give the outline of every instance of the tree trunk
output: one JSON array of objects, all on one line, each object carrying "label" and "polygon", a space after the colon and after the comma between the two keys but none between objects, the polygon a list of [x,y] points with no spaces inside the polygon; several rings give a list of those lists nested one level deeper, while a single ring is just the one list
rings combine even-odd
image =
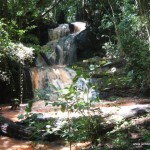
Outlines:
[{"label": "tree trunk", "polygon": [[112,14],[113,19],[112,20],[114,25],[115,31],[117,37],[118,43],[118,49],[122,51],[120,52],[123,52],[123,48],[120,34],[117,24],[117,19],[116,19],[114,10],[112,4],[111,6],[111,2],[108,0],[108,3],[110,7]]},{"label": "tree trunk", "polygon": [[26,126],[19,125],[10,120],[6,118],[1,115],[0,116],[0,133],[2,133],[2,134],[7,136],[16,138],[21,139],[31,139],[33,129],[25,127]]}]

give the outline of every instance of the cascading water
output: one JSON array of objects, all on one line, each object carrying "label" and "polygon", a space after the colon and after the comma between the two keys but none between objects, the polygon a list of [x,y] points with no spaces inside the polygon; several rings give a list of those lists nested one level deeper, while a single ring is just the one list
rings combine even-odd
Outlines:
[{"label": "cascading water", "polygon": [[[71,26],[67,24],[63,24],[52,30],[49,30],[49,36],[51,41],[48,42],[43,48],[47,47],[50,51],[42,55],[36,59],[36,67],[30,69],[30,72],[32,80],[32,88],[35,90],[47,90],[49,93],[47,98],[51,100],[55,100],[57,98],[56,94],[52,94],[52,92],[50,88],[50,85],[54,85],[57,89],[62,89],[68,86],[72,83],[72,80],[76,74],[75,71],[65,66],[66,64],[70,64],[75,62],[78,60],[77,55],[78,51],[80,50],[80,51],[84,50],[86,55],[86,51],[90,51],[90,55],[93,49],[95,49],[95,47],[91,47],[90,39],[89,35],[91,36],[91,34],[87,34],[89,32],[85,30],[85,23],[78,22],[76,23],[72,23],[71,28],[68,28]],[[88,79],[86,80],[80,77],[77,83],[78,88],[82,90],[84,92],[86,92],[87,84],[89,81]],[[92,89],[89,89],[88,94],[89,97],[97,97],[97,92]],[[85,56],[85,58],[93,56],[91,55],[89,56]],[[80,40],[84,42],[79,42],[81,37],[82,39]],[[81,32],[86,32],[84,33],[80,35]],[[51,64],[51,66],[48,65]]]},{"label": "cascading water", "polygon": [[47,90],[47,93],[48,99],[53,100],[55,100],[56,96],[56,95],[53,91],[52,87],[49,85],[53,85],[54,87],[58,89],[62,89],[68,86],[72,83],[72,79],[73,79],[75,75],[75,71],[72,70],[72,69],[65,67],[59,67],[54,66],[52,67],[45,67],[41,68],[37,67],[31,69],[30,72],[32,79],[32,85],[34,90]]}]

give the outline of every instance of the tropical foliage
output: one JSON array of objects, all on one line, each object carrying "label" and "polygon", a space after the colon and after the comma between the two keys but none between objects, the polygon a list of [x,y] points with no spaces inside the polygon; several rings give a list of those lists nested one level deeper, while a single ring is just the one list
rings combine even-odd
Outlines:
[{"label": "tropical foliage", "polygon": [[[40,41],[41,40],[37,33],[38,32],[45,32],[45,27],[41,31],[41,27],[57,25],[63,23],[78,21],[85,21],[89,29],[96,34],[96,38],[101,40],[100,45],[107,51],[104,63],[95,62],[94,67],[100,66],[110,66],[109,62],[121,60],[125,62],[125,69],[123,73],[124,77],[119,79],[119,84],[121,81],[121,87],[126,82],[131,87],[140,90],[145,90],[150,88],[150,0],[98,0],[42,0],[1,0],[0,15],[0,82],[4,82],[11,85],[11,90],[19,93],[18,97],[22,100],[23,86],[23,66],[30,66],[35,54],[39,52],[43,52]],[[70,120],[64,130],[63,136],[67,137],[70,142],[77,140],[77,141],[90,139],[94,143],[99,137],[93,138],[98,131],[97,123],[99,120],[90,116],[89,118],[82,118],[76,121],[76,123]],[[68,111],[68,115],[72,111],[79,111],[88,110],[91,105],[91,101],[87,104],[81,97],[81,101],[76,101],[77,99],[76,95],[80,95],[82,91],[76,90],[75,82],[70,87],[61,92],[60,96],[61,100],[57,105],[61,106],[62,111]],[[105,83],[116,82],[116,80],[113,73],[111,74],[112,79],[108,79]],[[46,96],[45,91],[39,91],[38,93],[40,98]],[[18,77],[20,86],[15,87],[15,78]],[[40,125],[41,130],[45,124]],[[117,138],[115,142],[118,144]],[[29,113],[31,109],[29,106]],[[49,125],[47,129],[49,132]],[[107,76],[108,72],[106,72]],[[81,133],[79,137],[79,133]]]}]

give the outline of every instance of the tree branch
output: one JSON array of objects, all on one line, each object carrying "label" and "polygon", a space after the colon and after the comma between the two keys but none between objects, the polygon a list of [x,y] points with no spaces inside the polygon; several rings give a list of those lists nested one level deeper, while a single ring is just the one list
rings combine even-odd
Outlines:
[{"label": "tree branch", "polygon": [[52,6],[52,7],[45,12],[45,13],[40,16],[41,17],[43,17],[48,13],[59,4],[62,0],[58,0],[57,2],[53,1]]}]

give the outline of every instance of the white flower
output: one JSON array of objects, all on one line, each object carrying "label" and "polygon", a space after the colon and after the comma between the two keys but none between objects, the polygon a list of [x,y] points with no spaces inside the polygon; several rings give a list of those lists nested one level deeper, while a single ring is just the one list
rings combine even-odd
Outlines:
[{"label": "white flower", "polygon": [[51,126],[50,125],[46,125],[46,128],[50,128]]},{"label": "white flower", "polygon": [[11,51],[12,52],[10,52],[12,56],[16,56],[16,58],[20,61],[24,61],[25,60],[33,57],[33,53],[34,49],[32,48],[27,47],[25,46],[21,43],[17,44],[13,43],[10,43],[9,48]]},{"label": "white flower", "polygon": [[116,67],[112,67],[111,69],[111,73],[117,72],[115,71],[117,70]]}]

